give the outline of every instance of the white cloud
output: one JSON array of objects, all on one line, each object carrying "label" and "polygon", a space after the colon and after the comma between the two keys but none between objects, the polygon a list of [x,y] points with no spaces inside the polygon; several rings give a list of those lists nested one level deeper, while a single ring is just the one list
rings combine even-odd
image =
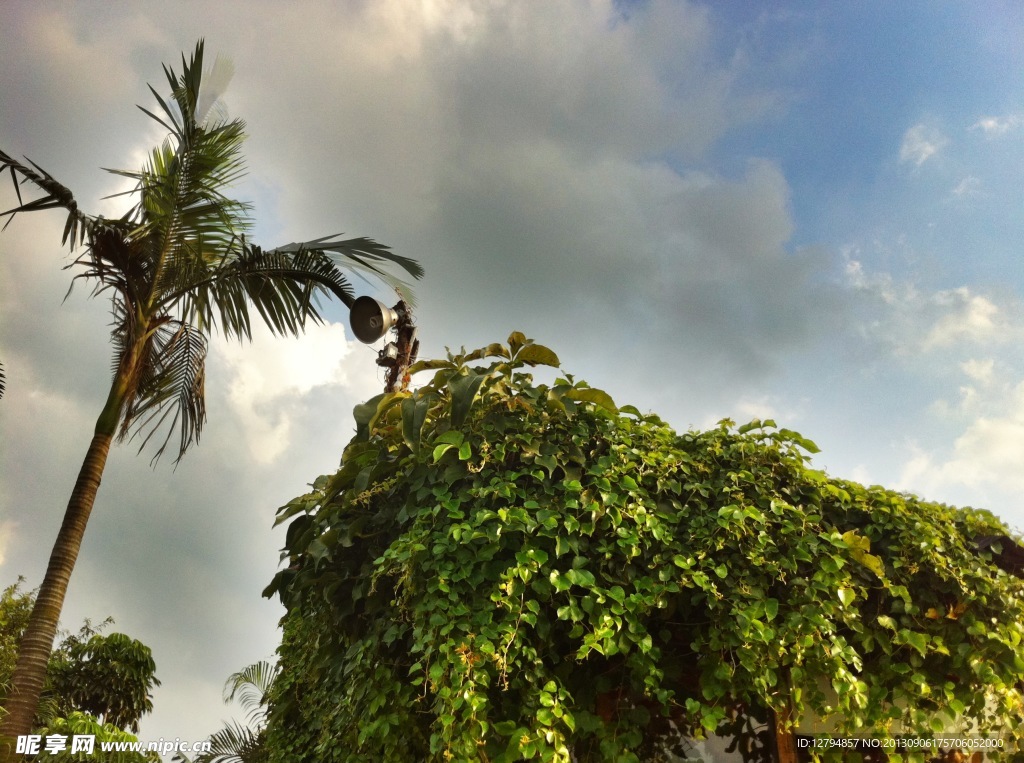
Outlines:
[{"label": "white cloud", "polygon": [[763,420],[770,419],[775,419],[779,417],[778,407],[766,396],[762,396],[755,398],[744,398],[737,402],[735,406],[737,421],[743,422],[755,419],[755,418]]},{"label": "white cloud", "polygon": [[871,473],[867,466],[863,464],[858,464],[850,470],[849,478],[853,481],[866,485],[870,485],[874,483]]},{"label": "white cloud", "polygon": [[[944,454],[914,446],[912,457],[904,464],[897,486],[930,494],[947,492],[951,488],[960,487],[997,489],[1024,492],[1024,471],[1019,467],[1024,461],[1024,382],[1020,382],[1009,393],[987,401],[987,412],[971,419],[954,443],[950,453]],[[963,401],[964,407],[978,407],[977,391],[971,399]]]},{"label": "white cloud", "polygon": [[900,148],[899,158],[901,163],[910,162],[919,167],[926,161],[935,155],[949,143],[946,137],[938,130],[923,123],[919,123],[908,129],[904,135]]},{"label": "white cloud", "polygon": [[859,255],[858,249],[852,246],[848,246],[840,250],[844,265],[844,274],[848,285],[857,291],[871,294],[887,305],[896,305],[899,301],[914,300],[916,293],[912,286],[906,286],[898,291],[891,275],[884,272],[869,272],[861,260],[854,259],[854,255]]},{"label": "white cloud", "polygon": [[979,195],[982,183],[979,178],[972,176],[966,176],[951,191],[952,195],[961,198],[970,197]]},{"label": "white cloud", "polygon": [[1024,124],[1024,116],[1018,114],[1014,114],[1003,117],[994,117],[990,116],[979,119],[975,124],[971,126],[971,130],[980,130],[988,137],[998,137]]},{"label": "white cloud", "polygon": [[[963,348],[994,344],[1003,344],[1024,337],[1024,322],[1019,303],[1003,300],[992,294],[982,294],[967,286],[928,292],[920,289],[908,280],[900,282],[887,272],[871,272],[865,266],[856,247],[848,247],[843,250],[845,283],[858,295],[859,320],[854,322],[855,330],[863,337],[887,347],[894,355],[914,356],[954,347]],[[973,372],[981,372],[982,366],[972,366]]]},{"label": "white cloud", "polygon": [[[927,291],[908,278],[897,279],[889,273],[871,271],[856,246],[845,249],[845,281],[858,297],[855,328],[864,343],[859,350],[866,370],[891,377],[894,369],[888,359],[896,357],[907,384],[917,385],[917,392],[936,397],[930,401],[905,394],[906,413],[894,411],[895,415],[912,427],[917,440],[897,446],[903,455],[891,461],[865,464],[855,478],[864,482],[868,476],[928,498],[958,504],[990,507],[1012,523],[1021,523],[1024,514],[1014,497],[1024,491],[1024,473],[1018,468],[1024,453],[1024,366],[1017,347],[1024,334],[1024,316],[1019,303],[1004,292],[983,293],[971,286]],[[894,398],[910,390],[893,390]]]},{"label": "white cloud", "polygon": [[992,379],[994,366],[995,364],[993,359],[979,360],[971,358],[960,363],[960,367],[967,376],[972,379],[983,384],[987,383]]},{"label": "white cloud", "polygon": [[1006,338],[1003,332],[1005,321],[1000,314],[1000,310],[988,297],[972,293],[968,287],[961,287],[956,289],[940,291],[931,296],[930,300],[942,313],[924,340],[924,348],[929,349],[935,347],[947,346],[959,340],[965,340],[980,343]]},{"label": "white cloud", "polygon": [[761,394],[759,395],[746,395],[740,398],[732,407],[732,417],[741,424],[753,419],[774,420],[781,426],[792,425],[802,417],[801,405],[774,394]]},{"label": "white cloud", "polygon": [[335,387],[338,392],[364,399],[376,394],[382,385],[378,383],[375,353],[359,343],[346,340],[346,328],[338,322],[309,326],[301,339],[274,336],[265,326],[254,327],[252,345],[219,339],[211,349],[211,357],[224,367],[227,377],[224,382],[230,407],[240,421],[248,449],[257,462],[267,464],[278,458],[290,446],[293,421],[308,404],[308,394],[320,387]]}]

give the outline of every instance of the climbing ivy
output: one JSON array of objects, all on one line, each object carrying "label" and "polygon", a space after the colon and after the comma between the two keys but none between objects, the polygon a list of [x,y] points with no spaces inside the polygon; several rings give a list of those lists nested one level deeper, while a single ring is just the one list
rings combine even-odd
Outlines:
[{"label": "climbing ivy", "polygon": [[355,408],[357,431],[336,473],[317,478],[310,491],[280,509],[278,523],[288,522],[283,568],[266,590],[286,605],[280,676],[272,691],[267,743],[272,761],[633,761],[658,759],[690,738],[749,729],[737,745],[753,756],[763,746],[744,719],[815,717],[834,724],[838,735],[927,735],[957,728],[1002,735],[1013,748],[1024,708],[1024,583],[994,563],[1010,531],[991,513],[924,502],[912,496],[827,477],[808,463],[814,443],[767,420],[678,434],[655,415],[645,414],[566,374],[549,384],[535,383],[528,366],[559,366],[556,354],[515,332],[506,343],[414,365],[413,373],[433,371],[433,379],[414,392],[383,394]]}]

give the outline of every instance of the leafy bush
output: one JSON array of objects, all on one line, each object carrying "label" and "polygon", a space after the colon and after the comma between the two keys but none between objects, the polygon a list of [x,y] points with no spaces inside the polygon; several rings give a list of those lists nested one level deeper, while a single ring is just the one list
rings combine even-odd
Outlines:
[{"label": "leafy bush", "polygon": [[[831,478],[808,465],[815,444],[769,421],[677,434],[656,416],[615,405],[608,395],[568,376],[536,385],[524,366],[559,364],[555,353],[514,333],[506,344],[417,364],[413,371],[435,371],[432,381],[414,393],[383,394],[356,408],[357,432],[335,474],[317,478],[312,491],[281,508],[278,522],[290,520],[284,557],[289,563],[266,590],[286,605],[280,676],[271,693],[268,747],[273,761],[630,761],[658,759],[688,736],[739,732],[748,717],[814,717],[836,723],[836,734],[927,734],[973,722],[977,733],[1004,733],[1012,746],[1024,708],[1024,582],[994,564],[1009,530],[988,512],[928,503],[908,495]],[[750,738],[736,742],[752,756],[759,745]]]},{"label": "leafy bush", "polygon": [[[39,736],[60,735],[70,740],[74,735],[94,735],[97,746],[93,753],[81,752],[72,753],[67,749],[55,753],[41,752],[39,757],[53,762],[91,759],[99,753],[98,744],[102,742],[134,742],[138,739],[126,730],[137,732],[141,716],[153,710],[151,691],[161,683],[155,676],[155,665],[149,647],[122,633],[101,634],[102,629],[114,622],[111,617],[94,626],[88,618],[76,634],[66,634],[52,652],[47,664],[46,683],[32,733]],[[19,643],[27,626],[35,599],[35,593],[20,590],[25,579],[20,578],[0,593],[0,702],[6,699],[17,660]],[[159,759],[157,753],[107,752],[105,760],[115,763],[134,763]]]}]

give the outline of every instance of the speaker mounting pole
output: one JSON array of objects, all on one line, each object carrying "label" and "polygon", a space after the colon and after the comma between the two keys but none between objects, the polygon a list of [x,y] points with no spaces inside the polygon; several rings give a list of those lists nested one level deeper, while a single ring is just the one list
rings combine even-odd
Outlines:
[{"label": "speaker mounting pole", "polygon": [[402,299],[392,309],[399,315],[395,327],[398,341],[388,344],[378,355],[377,364],[388,369],[385,380],[385,392],[403,391],[407,390],[410,380],[408,369],[415,361],[419,351],[419,342],[416,336],[417,330],[412,320],[412,311]]}]

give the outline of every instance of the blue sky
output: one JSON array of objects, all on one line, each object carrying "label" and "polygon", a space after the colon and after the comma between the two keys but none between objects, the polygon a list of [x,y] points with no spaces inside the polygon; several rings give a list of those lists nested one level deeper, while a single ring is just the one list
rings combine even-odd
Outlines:
[{"label": "blue sky", "polygon": [[[780,89],[788,98],[783,113],[738,131],[715,148],[713,163],[753,154],[773,157],[780,163],[790,185],[797,228],[793,244],[835,242],[864,234],[866,227],[898,224],[886,218],[897,208],[907,227],[929,222],[943,196],[935,191],[952,189],[969,174],[1005,170],[1004,146],[993,147],[982,130],[972,130],[981,115],[1006,115],[1020,106],[1024,85],[1019,73],[1024,63],[1020,35],[1024,28],[1024,11],[1012,4],[882,3],[807,3],[796,9],[773,4],[768,12],[761,5],[737,3],[714,4],[711,14],[733,28],[728,42],[745,46],[756,67],[749,77],[752,84]],[[929,174],[901,172],[894,148],[910,127],[919,124],[951,141],[940,168]],[[960,264],[977,266],[978,270],[953,270],[948,277],[992,277],[988,257],[963,257]],[[1007,227],[1006,208],[974,206],[975,222]],[[937,189],[932,183],[954,180],[951,189]],[[964,237],[969,250],[974,239]]]},{"label": "blue sky", "polygon": [[[1024,528],[1024,266],[1024,76],[1024,11],[1017,3],[725,3],[574,1],[546,3],[379,0],[373,3],[312,1],[304,3],[13,3],[0,9],[0,148],[30,157],[75,191],[83,209],[117,215],[119,182],[98,167],[135,167],[162,136],[133,105],[151,105],[147,82],[163,89],[160,63],[173,63],[201,37],[237,66],[225,102],[249,124],[248,174],[236,194],[256,204],[256,237],[267,246],[339,232],[373,237],[426,266],[416,309],[425,356],[500,341],[516,329],[557,350],[567,370],[627,403],[660,413],[679,430],[767,416],[819,443],[817,462],[832,474],[918,493],[931,500],[988,507]],[[215,342],[208,369],[210,419],[202,441],[175,472],[121,447],[111,459],[69,596],[65,623],[114,614],[119,627],[153,646],[162,685],[142,737],[201,738],[232,711],[220,704],[221,683],[231,672],[274,652],[280,607],[258,596],[276,568],[281,536],[270,528],[275,509],[335,466],[352,429],[351,408],[383,386],[372,351],[350,340],[343,309],[331,308],[332,323],[289,343],[259,333],[252,347]],[[79,288],[66,302],[59,215],[20,216],[0,237],[0,352],[9,381],[0,416],[0,457],[0,585],[24,575],[36,586],[109,376],[108,307]],[[9,186],[0,183],[0,208],[14,203]]]}]

